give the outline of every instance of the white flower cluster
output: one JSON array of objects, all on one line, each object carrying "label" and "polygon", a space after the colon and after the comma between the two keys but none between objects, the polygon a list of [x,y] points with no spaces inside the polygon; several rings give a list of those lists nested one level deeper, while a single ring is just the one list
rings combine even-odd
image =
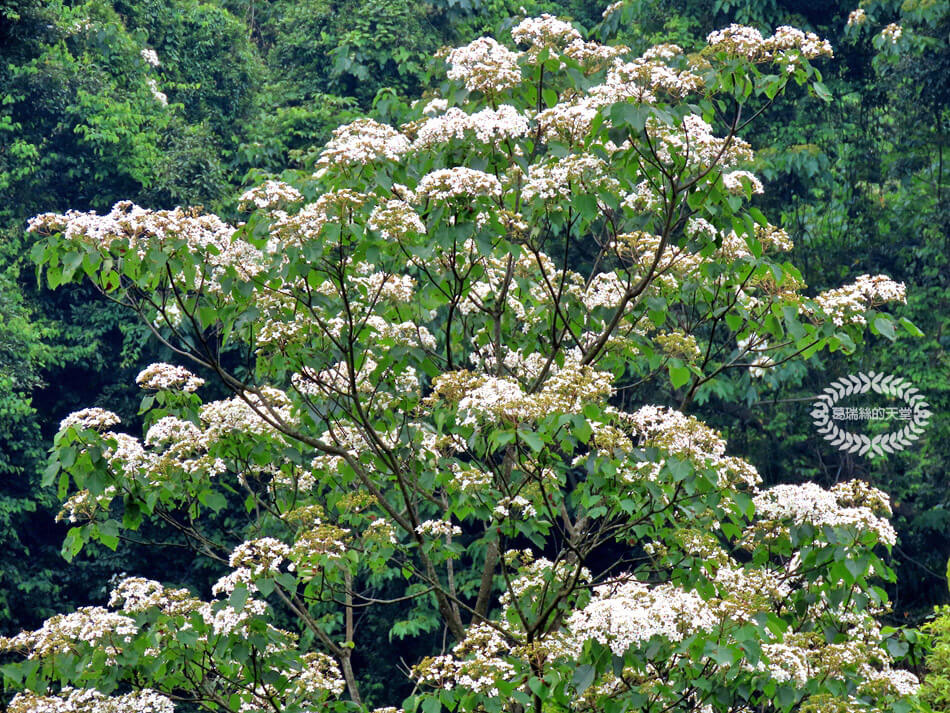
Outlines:
[{"label": "white flower cluster", "polygon": [[448,537],[461,535],[462,531],[460,527],[444,520],[427,520],[420,523],[415,529],[417,534],[435,537]]},{"label": "white flower cluster", "polygon": [[146,689],[116,696],[107,696],[94,689],[78,689],[66,686],[57,695],[42,695],[27,691],[20,692],[10,701],[8,713],[128,713],[132,711],[136,713],[174,713],[174,705],[169,697],[150,689]]},{"label": "white flower cluster", "polygon": [[503,104],[496,109],[486,108],[471,115],[454,106],[445,113],[428,119],[419,128],[412,146],[413,150],[429,149],[454,140],[474,140],[479,143],[497,147],[504,141],[522,137],[528,132],[529,120],[511,104]]},{"label": "white flower cluster", "polygon": [[882,29],[880,35],[884,40],[896,45],[902,36],[903,34],[903,29],[899,24],[891,23]]},{"label": "white flower cluster", "polygon": [[519,569],[518,576],[514,578],[500,598],[500,602],[503,607],[511,607],[516,600],[527,600],[537,608],[542,608],[544,597],[553,598],[563,586],[588,585],[592,579],[591,573],[587,568],[566,560],[561,560],[555,563],[544,557],[533,559],[530,551],[507,551],[505,560],[532,559]]},{"label": "white flower cluster", "polygon": [[[834,490],[826,490],[813,483],[804,483],[799,485],[777,485],[756,495],[753,499],[757,516],[772,522],[768,534],[779,534],[787,531],[787,522],[797,525],[810,524],[816,527],[844,527],[875,533],[881,543],[891,546],[896,543],[896,533],[887,519],[876,514],[886,504],[889,512],[888,498],[886,494],[865,484],[859,486],[853,484]],[[868,504],[855,504],[855,493],[864,493]],[[755,529],[760,530],[762,525],[756,525]]]},{"label": "white flower cluster", "polygon": [[859,8],[850,12],[847,21],[847,26],[852,27],[860,25],[868,20],[866,12],[863,8]]},{"label": "white flower cluster", "polygon": [[266,210],[280,208],[303,200],[303,196],[296,188],[282,181],[267,180],[261,185],[248,190],[239,197],[241,209],[250,210],[254,208]]},{"label": "white flower cluster", "polygon": [[272,435],[277,431],[264,417],[293,424],[294,420],[291,404],[285,393],[272,387],[260,387],[262,398],[251,392],[245,392],[243,399],[237,396],[224,400],[209,402],[203,405],[200,410],[200,416],[209,436],[213,439],[235,432],[262,435]]},{"label": "white flower cluster", "polygon": [[[411,365],[398,374],[394,374],[392,366],[386,368],[382,373],[374,375],[378,368],[376,361],[367,355],[360,367],[354,374],[354,384],[357,393],[362,396],[372,397],[375,404],[386,407],[401,395],[418,394],[420,389],[419,376]],[[292,376],[292,383],[299,392],[310,397],[321,397],[333,400],[352,398],[351,384],[348,366],[345,362],[339,362],[333,366],[316,373],[308,369]],[[384,383],[387,388],[380,388]]]},{"label": "white flower cluster", "polygon": [[447,60],[451,66],[447,74],[449,79],[463,81],[468,91],[478,91],[487,94],[495,94],[519,85],[522,80],[522,74],[518,62],[518,54],[508,49],[491,37],[481,37],[464,46],[453,49],[448,55]]},{"label": "white flower cluster", "polygon": [[146,63],[153,67],[157,67],[161,65],[157,54],[154,49],[144,48],[140,51],[140,55]]},{"label": "white flower cluster", "polygon": [[582,299],[586,310],[593,310],[599,307],[615,308],[625,296],[628,286],[615,272],[605,272],[596,274],[586,289]]},{"label": "white flower cluster", "polygon": [[146,77],[146,83],[154,99],[163,106],[168,104],[167,95],[159,90],[157,80],[152,77]]},{"label": "white flower cluster", "polygon": [[761,181],[751,173],[743,170],[724,173],[722,176],[723,183],[729,193],[740,196],[745,194],[747,187],[754,194],[762,194],[764,191]]},{"label": "white flower cluster", "polygon": [[656,154],[665,163],[674,162],[677,158],[684,159],[689,167],[697,169],[704,169],[714,165],[729,168],[752,160],[753,154],[750,144],[737,137],[726,139],[715,136],[712,126],[696,113],[684,116],[681,126],[664,124],[652,118],[647,121],[647,132],[658,144]]},{"label": "white flower cluster", "polygon": [[682,49],[676,45],[665,45],[659,48],[654,48],[633,61],[627,62],[618,60],[611,66],[602,84],[591,89],[590,95],[597,98],[604,105],[631,99],[646,103],[654,103],[657,95],[664,94],[677,98],[682,98],[701,89],[703,85],[703,80],[700,74],[690,69],[674,69],[667,62],[671,59],[682,54]]},{"label": "white flower cluster", "polygon": [[[289,555],[290,549],[286,544],[272,537],[265,537],[244,542],[233,551],[229,559],[229,564],[232,568],[245,569],[251,578],[257,578],[275,576],[280,573],[281,565]],[[292,563],[289,569],[293,569]]]},{"label": "white flower cluster", "polygon": [[791,681],[800,686],[805,686],[812,676],[809,664],[809,651],[801,647],[784,643],[772,643],[762,645],[762,652],[764,659],[769,663],[760,662],[760,666],[764,667],[772,679],[780,683]]},{"label": "white flower cluster", "polygon": [[325,225],[344,222],[345,216],[353,214],[369,202],[371,196],[348,189],[340,189],[322,194],[316,201],[308,204],[292,215],[277,213],[278,218],[271,228],[271,241],[269,252],[278,252],[282,244],[290,243],[305,245],[318,238]]},{"label": "white flower cluster", "polygon": [[205,380],[198,377],[184,367],[161,362],[151,364],[137,375],[136,382],[141,388],[151,390],[180,390],[191,394],[204,384]]},{"label": "white flower cluster", "polygon": [[476,495],[482,493],[493,484],[494,478],[491,473],[476,467],[472,467],[467,465],[464,466],[454,462],[450,465],[451,475],[451,484],[461,492]]},{"label": "white flower cluster", "polygon": [[501,182],[494,176],[479,170],[459,166],[454,168],[438,169],[427,174],[419,180],[414,195],[415,203],[421,204],[428,200],[444,200],[457,199],[466,200],[480,196],[499,197],[502,192]]},{"label": "white flower cluster", "polygon": [[118,489],[113,485],[105,487],[101,494],[95,496],[87,489],[78,490],[64,502],[60,511],[55,518],[56,522],[67,522],[76,523],[90,521],[100,512],[108,511],[110,504],[118,494]]},{"label": "white flower cluster", "polygon": [[863,663],[858,671],[864,680],[860,688],[860,692],[873,694],[883,692],[888,695],[902,697],[912,696],[919,692],[920,682],[917,676],[909,671],[893,668],[888,664],[879,669]]},{"label": "white flower cluster", "polygon": [[333,131],[333,138],[326,144],[315,165],[319,169],[324,170],[330,167],[364,165],[381,160],[399,160],[410,148],[409,139],[393,128],[368,118],[363,118],[339,127]]},{"label": "white flower cluster", "polygon": [[672,584],[662,584],[651,587],[637,580],[630,578],[623,582],[595,587],[592,600],[583,609],[573,612],[567,622],[567,628],[578,643],[593,639],[608,647],[618,656],[623,656],[630,647],[644,644],[656,635],[674,643],[699,631],[712,631],[720,623],[715,613],[697,593],[682,589]]},{"label": "white flower cluster", "polygon": [[788,58],[788,53],[793,50],[809,60],[821,56],[833,57],[833,52],[830,44],[813,33],[806,33],[793,27],[785,26],[778,27],[772,37],[764,38],[760,32],[754,28],[742,25],[733,24],[726,28],[709,34],[707,42],[711,49],[758,62]]},{"label": "white flower cluster", "polygon": [[21,651],[29,659],[40,659],[72,651],[76,645],[81,643],[105,652],[109,659],[113,659],[125,646],[129,645],[139,629],[132,618],[109,611],[101,607],[83,607],[70,614],[57,615],[45,621],[40,629],[30,632],[24,631],[12,638],[0,637],[0,651]]},{"label": "white flower cluster", "polygon": [[541,164],[534,167],[522,189],[522,199],[527,202],[537,199],[544,201],[554,201],[558,199],[567,199],[581,190],[588,193],[619,191],[620,184],[610,173],[603,159],[589,154],[570,154],[553,162]]},{"label": "white flower cluster", "polygon": [[537,420],[553,413],[576,413],[588,402],[600,399],[611,393],[613,377],[610,373],[600,371],[571,358],[560,369],[552,369],[549,377],[541,389],[534,393],[526,393],[518,382],[512,379],[478,375],[467,372],[451,372],[438,376],[433,383],[434,392],[433,397],[456,401],[459,412],[464,414],[462,423],[474,425],[483,419],[493,422],[507,421],[516,423]]},{"label": "white flower cluster", "polygon": [[749,372],[751,377],[758,378],[764,375],[766,369],[771,368],[774,364],[774,360],[766,354],[762,353],[769,349],[767,341],[752,334],[744,338],[737,340],[737,345],[740,355],[748,355],[750,367]]},{"label": "white flower cluster", "polygon": [[[647,405],[632,414],[620,414],[621,420],[641,436],[640,446],[652,446],[660,449],[669,455],[688,460],[701,467],[707,466],[715,468],[719,475],[719,487],[735,486],[753,489],[762,481],[754,466],[739,458],[725,455],[726,444],[719,433],[694,417],[665,407]],[[636,465],[636,470],[628,476],[636,479],[644,477],[651,481],[659,478],[663,463],[646,461]]]},{"label": "white flower cluster", "polygon": [[493,516],[497,521],[502,522],[511,517],[512,517],[512,511],[518,512],[518,517],[526,519],[533,518],[537,515],[537,511],[533,503],[527,498],[522,495],[515,496],[505,496],[498,501],[493,509]]},{"label": "white flower cluster", "polygon": [[865,274],[858,277],[854,283],[820,293],[814,299],[823,313],[831,318],[833,323],[838,326],[849,324],[866,325],[865,311],[869,308],[876,307],[890,301],[906,302],[906,289],[904,283],[899,283],[884,275],[873,276]]},{"label": "white flower cluster", "polygon": [[96,407],[79,410],[70,414],[60,422],[58,431],[61,432],[70,427],[78,429],[89,429],[101,431],[120,423],[119,417],[113,412]]},{"label": "white flower cluster", "polygon": [[169,415],[161,418],[152,425],[146,433],[145,440],[146,446],[158,450],[164,450],[170,455],[183,457],[204,451],[207,445],[204,435],[199,427],[192,422]]},{"label": "white flower cluster", "polygon": [[560,20],[553,16],[545,13],[538,17],[526,18],[512,29],[511,35],[516,43],[527,45],[536,50],[544,48],[553,48],[558,49],[577,41],[582,41],[582,36],[570,23]]},{"label": "white flower cluster", "polygon": [[439,97],[435,97],[428,101],[422,109],[422,113],[425,115],[433,115],[444,112],[448,109],[448,103],[446,99]]},{"label": "white flower cluster", "polygon": [[[345,688],[345,682],[338,665],[331,657],[319,652],[311,652],[303,655],[302,660],[303,666],[299,673],[291,673],[292,679],[291,693],[297,697],[311,699],[322,694],[329,693],[335,696],[339,696]],[[276,696],[271,696],[272,701]]]},{"label": "white flower cluster", "polygon": [[368,226],[372,229],[378,231],[386,238],[390,240],[404,242],[410,235],[426,235],[426,228],[419,216],[409,204],[399,199],[390,199],[375,206],[369,220]]},{"label": "white flower cluster", "polygon": [[[368,303],[374,303],[380,299],[388,300],[398,303],[405,303],[413,301],[415,281],[410,275],[399,275],[382,271],[376,271],[373,266],[367,263],[360,263],[354,266],[354,271],[346,276],[346,288],[356,288],[347,292],[347,298],[354,304],[358,302],[358,295],[365,294]],[[339,289],[335,282],[327,280],[316,288],[317,292],[333,297],[340,296]]]},{"label": "white flower cluster", "polygon": [[314,566],[318,566],[324,561],[340,560],[346,552],[351,530],[328,523],[322,522],[318,519],[298,534],[294,544],[290,551],[289,556],[299,571],[305,572]]},{"label": "white flower cluster", "polygon": [[628,53],[630,49],[623,45],[604,45],[597,42],[590,42],[575,38],[563,51],[564,55],[587,67],[587,71],[593,71],[621,55]]},{"label": "white flower cluster", "polygon": [[200,603],[187,589],[173,589],[167,588],[159,582],[141,577],[124,577],[116,585],[110,594],[109,606],[127,613],[139,613],[155,607],[168,615],[186,614],[197,609]]},{"label": "white flower cluster", "polygon": [[589,133],[592,123],[603,103],[590,96],[579,96],[567,101],[563,101],[541,111],[535,118],[541,134],[546,140],[559,139],[563,140],[570,144],[577,144],[582,142]]},{"label": "white flower cluster", "polygon": [[128,201],[120,201],[105,215],[97,215],[95,211],[87,212],[70,211],[63,215],[48,213],[37,216],[30,221],[28,231],[41,234],[63,233],[66,239],[91,245],[102,252],[113,251],[119,258],[131,250],[142,260],[152,247],[181,249],[203,257],[213,276],[217,275],[227,267],[232,267],[245,276],[255,276],[261,269],[261,252],[245,241],[234,239],[235,229],[214,215],[200,213],[193,209],[146,210]]}]

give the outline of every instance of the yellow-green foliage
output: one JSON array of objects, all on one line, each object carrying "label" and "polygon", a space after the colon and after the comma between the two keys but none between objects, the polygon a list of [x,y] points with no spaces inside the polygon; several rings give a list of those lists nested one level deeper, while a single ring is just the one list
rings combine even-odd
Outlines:
[{"label": "yellow-green foliage", "polygon": [[[932,649],[926,660],[928,673],[921,688],[920,695],[921,700],[929,704],[933,711],[942,713],[950,712],[950,605],[935,607],[935,619],[922,627],[932,638]],[[950,562],[948,562],[948,579],[950,579]]]}]

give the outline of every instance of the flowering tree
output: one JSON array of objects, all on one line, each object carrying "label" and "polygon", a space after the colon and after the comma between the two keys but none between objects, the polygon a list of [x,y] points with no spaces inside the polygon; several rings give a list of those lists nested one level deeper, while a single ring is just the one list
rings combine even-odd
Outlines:
[{"label": "flowering tree", "polygon": [[[572,25],[544,15],[512,30],[513,49],[487,37],[446,53],[447,81],[400,130],[365,119],[339,128],[319,156],[316,173],[288,183],[269,182],[241,197],[250,218],[237,227],[195,210],[152,211],[121,202],[107,215],[75,212],[35,217],[36,256],[51,286],[82,278],[134,311],[180,359],[227,385],[231,398],[202,402],[202,379],[181,365],[153,364],[139,375],[148,429],[143,442],[120,430],[117,416],[101,409],[79,410],[61,423],[47,476],[66,499],[61,517],[73,523],[63,549],[70,556],[92,539],[111,546],[147,519],[162,520],[200,554],[229,568],[209,593],[197,593],[141,576],[119,580],[106,607],[84,608],[0,643],[23,658],[3,671],[21,687],[11,711],[171,711],[177,701],[223,712],[353,710],[364,707],[353,659],[356,617],[367,608],[412,604],[393,636],[442,630],[445,646],[412,666],[413,696],[381,703],[411,711],[866,711],[907,710],[917,679],[892,665],[901,643],[875,620],[888,603],[876,580],[891,576],[878,554],[894,543],[886,495],[861,482],[762,488],[754,466],[728,454],[721,435],[679,409],[628,403],[622,391],[634,383],[672,386],[682,408],[726,371],[758,373],[807,352],[855,347],[865,329],[894,330],[881,304],[904,297],[903,286],[879,275],[809,298],[796,269],[781,258],[791,239],[747,202],[764,187],[748,169],[754,152],[737,134],[787,86],[820,80],[810,61],[832,51],[816,36],[783,26],[768,38],[739,25],[712,34],[699,55],[665,44],[633,58],[627,48],[587,42]],[[246,514],[242,527],[221,527],[224,510]]]}]

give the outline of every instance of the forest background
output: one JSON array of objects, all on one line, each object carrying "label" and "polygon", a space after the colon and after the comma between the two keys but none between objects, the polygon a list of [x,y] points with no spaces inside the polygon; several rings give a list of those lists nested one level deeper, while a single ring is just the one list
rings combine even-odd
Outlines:
[{"label": "forest background", "polygon": [[[439,47],[502,31],[523,16],[549,12],[589,28],[601,23],[602,6],[587,2],[506,2],[502,0],[227,0],[0,1],[0,531],[0,635],[34,627],[54,612],[105,599],[111,575],[155,570],[148,551],[120,542],[115,551],[91,546],[67,568],[59,551],[67,528],[53,522],[59,507],[54,491],[39,487],[49,446],[60,419],[81,406],[104,405],[135,424],[139,396],[132,383],[144,363],[171,359],[136,321],[83,286],[47,291],[37,282],[24,225],[36,213],[73,209],[106,211],[121,198],[155,209],[197,204],[226,217],[236,215],[237,195],[267,177],[310,167],[333,127],[362,114],[397,126],[410,103],[432,88],[431,59]],[[725,380],[690,409],[723,432],[734,450],[758,467],[766,484],[812,480],[825,485],[862,477],[892,495],[900,540],[892,553],[898,581],[890,587],[894,624],[919,624],[948,598],[946,570],[950,544],[950,492],[945,469],[950,457],[950,358],[950,300],[943,146],[950,117],[947,102],[949,3],[932,0],[864,2],[865,22],[846,22],[855,4],[801,0],[642,0],[615,12],[601,30],[636,50],[661,41],[699,47],[708,32],[736,21],[768,30],[787,23],[831,39],[836,57],[820,65],[827,93],[791,92],[746,137],[758,150],[756,172],[769,186],[758,204],[796,239],[792,258],[812,290],[826,289],[863,273],[884,273],[907,284],[908,303],[894,310],[922,330],[916,339],[880,333],[857,352],[826,354],[770,370],[763,378]],[[810,421],[811,399],[836,378],[870,370],[908,378],[925,394],[934,415],[923,437],[903,452],[874,459],[841,452],[821,439]],[[205,588],[220,575],[182,553],[180,561],[162,561],[184,581]],[[654,403],[679,403],[673,391],[649,396]],[[892,21],[903,28],[897,39],[879,34]]]}]

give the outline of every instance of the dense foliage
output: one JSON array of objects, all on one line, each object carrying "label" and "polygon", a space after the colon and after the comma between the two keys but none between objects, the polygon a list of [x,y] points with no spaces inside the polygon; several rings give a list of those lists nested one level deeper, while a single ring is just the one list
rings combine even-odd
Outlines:
[{"label": "dense foliage", "polygon": [[686,404],[730,368],[757,374],[805,354],[861,344],[865,330],[895,331],[884,305],[905,300],[904,286],[881,274],[807,297],[798,271],[781,256],[793,246],[787,233],[746,203],[764,187],[748,169],[755,153],[738,134],[793,82],[825,91],[809,61],[832,54],[827,41],[784,25],[769,37],[740,24],[712,34],[700,54],[662,43],[642,53],[586,40],[572,25],[547,15],[523,20],[510,30],[516,51],[486,36],[445,53],[448,79],[401,130],[364,118],[338,128],[316,159],[316,172],[290,183],[268,181],[240,198],[251,217],[237,228],[197,209],[151,211],[124,200],[107,213],[45,213],[31,220],[35,255],[51,288],[82,279],[138,315],[168,349],[215,376],[235,395],[205,402],[197,393],[206,381],[181,366],[156,363],[139,373],[147,431],[143,441],[118,429],[119,416],[100,407],[78,411],[62,420],[45,480],[67,498],[60,517],[73,523],[63,549],[72,556],[91,540],[115,549],[122,534],[154,519],[172,527],[199,556],[229,565],[208,599],[139,575],[118,580],[106,607],[84,607],[0,643],[26,659],[5,673],[27,689],[13,697],[10,710],[170,710],[173,701],[230,711],[298,711],[364,704],[353,658],[373,641],[357,641],[356,614],[408,601],[408,618],[392,623],[390,637],[438,632],[451,641],[408,663],[416,694],[394,683],[365,702],[414,710],[748,710],[908,710],[917,676],[894,665],[902,641],[876,620],[888,609],[886,592],[873,582],[893,577],[875,550],[895,544],[887,495],[861,481],[762,488],[759,474],[704,423],[673,408],[629,402],[622,385],[668,381]]},{"label": "dense foliage", "polygon": [[[37,2],[0,2],[0,225],[3,277],[0,281],[0,425],[6,435],[0,463],[0,528],[8,545],[0,562],[0,632],[35,627],[53,612],[108,598],[108,576],[118,572],[148,573],[155,554],[106,537],[115,552],[89,543],[68,569],[57,554],[67,527],[51,523],[59,508],[53,490],[40,486],[44,455],[61,419],[80,405],[95,403],[114,409],[132,431],[144,424],[132,382],[142,363],[177,358],[117,306],[99,302],[90,286],[38,287],[24,261],[35,238],[24,233],[28,217],[46,211],[109,210],[119,198],[156,208],[203,204],[233,223],[240,192],[280,172],[310,200],[326,187],[306,178],[332,128],[369,110],[376,119],[396,125],[417,120],[445,75],[432,54],[441,45],[465,43],[484,33],[507,38],[520,13],[550,12],[594,29],[590,37],[626,43],[636,56],[658,42],[676,41],[689,57],[704,50],[706,34],[735,20],[756,26],[768,37],[774,27],[792,23],[830,38],[836,57],[819,63],[823,76],[816,93],[779,92],[765,117],[742,131],[758,151],[749,167],[766,185],[750,202],[795,238],[791,256],[811,294],[880,271],[907,285],[906,304],[893,304],[894,324],[918,325],[924,337],[894,341],[887,321],[859,347],[846,337],[804,363],[796,358],[759,372],[708,359],[700,366],[678,342],[655,343],[650,373],[620,376],[612,404],[632,412],[643,402],[675,406],[701,417],[725,434],[733,450],[758,467],[764,486],[812,481],[828,488],[857,477],[892,494],[898,541],[884,561],[897,572],[897,581],[885,584],[896,612],[882,616],[891,626],[919,620],[947,596],[944,558],[950,547],[946,478],[948,341],[947,216],[942,153],[946,129],[948,2],[879,0],[849,4],[738,0],[710,3],[656,0],[630,1],[604,16],[590,3],[415,2],[267,2]],[[906,376],[922,389],[936,415],[915,447],[884,459],[835,451],[814,433],[808,400],[839,376],[870,370]],[[364,610],[358,620],[364,641],[385,641],[391,629],[406,638],[410,659],[432,649],[441,639],[423,633],[433,622],[402,601],[377,614]],[[162,558],[194,592],[205,592],[221,573],[221,564],[192,557],[173,527],[147,521],[132,540],[176,543]],[[360,684],[370,699],[391,685],[399,661],[368,661],[355,652]],[[586,276],[600,269],[590,242],[574,239],[568,252],[570,268]],[[674,300],[667,303],[666,332],[692,334],[693,319],[683,320]],[[254,371],[235,348],[219,357],[242,380]],[[231,502],[217,520],[233,530],[241,515]],[[227,395],[211,378],[201,392],[206,401]],[[390,581],[384,597],[397,597],[399,588]],[[910,661],[921,660],[911,636]]]}]

